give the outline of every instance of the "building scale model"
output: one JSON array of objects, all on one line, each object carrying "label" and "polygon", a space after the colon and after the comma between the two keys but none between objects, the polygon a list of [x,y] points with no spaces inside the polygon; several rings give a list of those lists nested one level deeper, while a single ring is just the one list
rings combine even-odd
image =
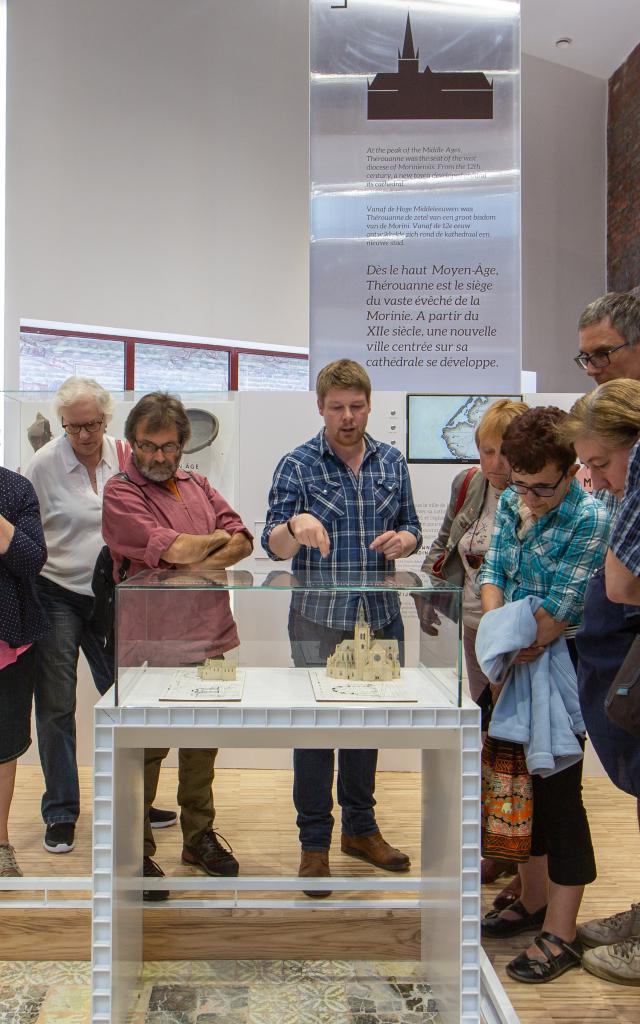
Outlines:
[{"label": "building scale model", "polygon": [[397,640],[375,639],[361,607],[355,628],[353,640],[345,640],[338,644],[333,654],[328,657],[326,667],[327,676],[331,678],[355,680],[364,682],[381,681],[390,681],[400,677],[399,649]]},{"label": "building scale model", "polygon": [[199,678],[205,680],[220,680],[231,681],[236,680],[236,670],[237,666],[234,661],[226,661],[222,659],[217,659],[207,658],[202,665],[198,665],[197,672]]}]

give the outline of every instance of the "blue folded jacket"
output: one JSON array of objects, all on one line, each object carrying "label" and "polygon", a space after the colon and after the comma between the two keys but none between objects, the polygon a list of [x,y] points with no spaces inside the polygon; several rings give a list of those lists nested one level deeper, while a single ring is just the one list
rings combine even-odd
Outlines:
[{"label": "blue folded jacket", "polygon": [[529,773],[546,777],[570,767],[584,756],[576,735],[586,732],[579,704],[576,674],[563,636],[555,640],[532,662],[512,664],[518,650],[531,646],[535,640],[537,629],[535,613],[542,603],[539,597],[529,596],[486,613],[481,619],[476,640],[476,654],[483,672],[494,683],[505,682],[494,709],[489,729],[489,736],[523,744]]}]

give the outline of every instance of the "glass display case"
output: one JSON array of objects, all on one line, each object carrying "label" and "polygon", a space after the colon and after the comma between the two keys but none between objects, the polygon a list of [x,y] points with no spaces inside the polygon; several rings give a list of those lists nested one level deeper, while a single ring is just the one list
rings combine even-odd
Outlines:
[{"label": "glass display case", "polygon": [[460,589],[414,572],[339,574],[320,572],[300,577],[279,569],[268,573],[160,570],[142,572],[116,587],[116,707],[215,702],[287,706],[311,703],[461,705]]},{"label": "glass display case", "polygon": [[[420,923],[420,956],[417,969],[428,979],[442,1024],[480,1024],[481,976],[480,923],[480,709],[461,694],[460,590],[412,572],[351,576],[326,573],[300,578],[281,568],[260,576],[246,572],[154,571],[137,575],[117,586],[117,681],[95,707],[93,960],[92,1024],[127,1021],[141,984],[143,960],[143,890],[167,885],[167,880],[141,877],[143,802],[143,750],[153,748],[262,750],[324,749],[419,752],[421,777],[413,820],[420,833],[414,873],[395,879],[382,872],[330,873],[333,896],[321,901],[323,915],[349,910],[414,910]],[[299,895],[300,877],[271,871],[226,878],[172,874],[166,913],[195,905],[186,900],[192,890],[200,910],[305,911],[310,903]],[[325,878],[306,879],[305,889],[327,887]]]}]

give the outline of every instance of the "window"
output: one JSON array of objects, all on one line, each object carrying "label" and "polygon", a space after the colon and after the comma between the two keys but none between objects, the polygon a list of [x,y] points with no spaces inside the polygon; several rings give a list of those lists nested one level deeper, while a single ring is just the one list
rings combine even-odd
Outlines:
[{"label": "window", "polygon": [[243,352],[238,353],[238,390],[308,390],[308,361],[307,357],[299,358]]},{"label": "window", "polygon": [[220,341],[147,338],[86,332],[61,325],[36,325],[30,322],[22,325],[20,337],[20,391],[53,391],[71,375],[94,378],[107,389],[115,392],[128,391],[146,392],[159,389],[173,389],[180,392],[198,391],[259,390],[308,390],[308,354],[303,351],[283,352],[265,350],[247,343],[236,344]]},{"label": "window", "polygon": [[107,390],[120,391],[125,390],[125,350],[122,341],[97,338],[90,339],[72,334],[34,333],[24,331],[20,336],[20,390],[49,391],[56,390],[69,376],[81,376],[97,379]]},{"label": "window", "polygon": [[135,347],[135,368],[134,383],[136,391],[145,392],[170,388],[180,392],[185,391],[227,391],[229,379],[229,353],[225,351],[192,347],[188,345],[165,345],[136,342]]}]

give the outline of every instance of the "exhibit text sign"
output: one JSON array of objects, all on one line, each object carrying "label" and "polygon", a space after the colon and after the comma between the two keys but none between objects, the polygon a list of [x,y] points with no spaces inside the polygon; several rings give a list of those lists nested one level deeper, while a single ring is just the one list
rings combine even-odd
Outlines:
[{"label": "exhibit text sign", "polygon": [[443,393],[517,393],[520,389],[520,322],[519,4],[510,0],[413,0],[382,3],[376,0],[311,0],[311,251],[310,366],[312,383],[319,368],[334,358],[351,357],[366,366],[375,388]]}]

